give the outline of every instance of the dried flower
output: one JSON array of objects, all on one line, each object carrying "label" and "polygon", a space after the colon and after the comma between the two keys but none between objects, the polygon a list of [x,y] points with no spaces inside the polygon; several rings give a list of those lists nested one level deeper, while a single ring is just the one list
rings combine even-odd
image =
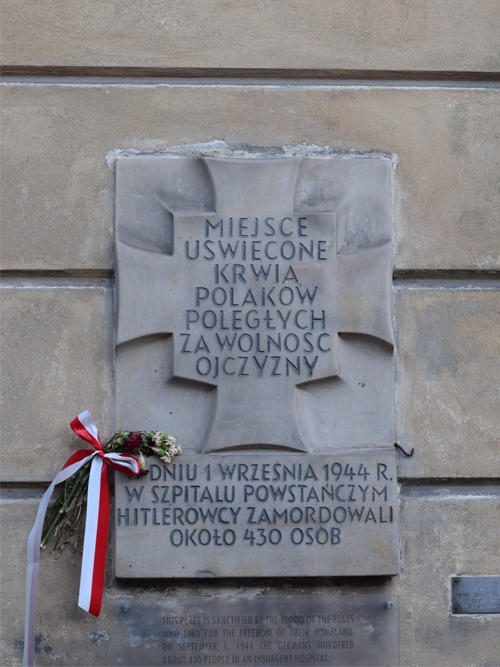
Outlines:
[{"label": "dried flower", "polygon": [[128,441],[124,441],[123,447],[124,451],[130,452],[134,449],[139,448],[142,443],[142,437],[140,433],[130,433]]}]

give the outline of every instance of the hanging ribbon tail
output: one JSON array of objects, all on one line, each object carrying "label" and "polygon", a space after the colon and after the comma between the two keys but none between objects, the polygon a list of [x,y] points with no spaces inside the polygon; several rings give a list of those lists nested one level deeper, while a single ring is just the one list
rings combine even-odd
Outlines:
[{"label": "hanging ribbon tail", "polygon": [[110,500],[107,473],[107,467],[100,456],[95,456],[92,462],[89,480],[88,495],[82,564],[78,605],[86,611],[95,616],[99,616],[102,598],[108,533]]},{"label": "hanging ribbon tail", "polygon": [[[74,454],[64,467],[57,475],[43,496],[39,506],[35,522],[28,539],[27,562],[25,629],[23,667],[34,667],[34,631],[36,598],[40,553],[40,545],[45,513],[56,484],[62,483],[77,472],[89,459],[95,456],[95,452],[87,450],[81,450]],[[75,462],[69,462],[75,458],[79,459]]]},{"label": "hanging ribbon tail", "polygon": [[99,616],[102,601],[110,510],[110,501],[106,462],[131,477],[136,477],[140,471],[140,462],[131,455],[109,453],[102,456],[100,452],[96,452],[97,456],[93,459],[90,472],[82,565],[78,606],[95,616]]},{"label": "hanging ribbon tail", "polygon": [[76,473],[87,461],[92,460],[89,478],[86,517],[80,587],[78,604],[84,610],[95,616],[99,615],[102,601],[109,520],[110,502],[107,469],[108,464],[132,478],[140,474],[140,463],[133,455],[113,453],[105,454],[97,429],[88,411],[83,411],[69,425],[79,437],[93,446],[95,450],[79,450],[73,454],[53,481],[42,498],[34,525],[28,540],[28,556],[26,594],[26,616],[23,667],[34,667],[34,631],[36,596],[40,555],[40,542],[46,510],[56,484],[63,482]]}]

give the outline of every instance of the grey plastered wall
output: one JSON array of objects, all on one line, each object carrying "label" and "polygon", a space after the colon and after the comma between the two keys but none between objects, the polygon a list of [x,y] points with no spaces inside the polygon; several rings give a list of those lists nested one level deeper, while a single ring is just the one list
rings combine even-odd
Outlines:
[{"label": "grey plastered wall", "polygon": [[143,586],[115,582],[111,548],[102,616],[95,620],[76,607],[80,559],[67,554],[54,563],[49,552],[43,552],[37,619],[37,665],[111,665],[114,659],[114,598],[127,596],[255,593],[259,595],[392,592],[401,594],[401,665],[498,665],[499,616],[452,616],[450,602],[450,576],[499,574],[500,382],[500,183],[499,179],[498,2],[389,3],[276,3],[266,0],[256,3],[171,3],[168,8],[153,3],[143,12],[132,2],[86,3],[70,11],[57,3],[4,5],[4,35],[2,241],[3,464],[2,469],[2,665],[21,665],[26,540],[41,492],[78,443],[67,425],[79,411],[89,407],[104,437],[113,432],[113,240],[114,158],[116,150],[161,151],[169,147],[218,141],[236,147],[328,146],[337,151],[380,152],[394,157],[394,318],[396,334],[396,419],[398,443],[416,452],[411,459],[400,458],[401,575],[395,579],[345,580],[279,581],[238,580]]}]

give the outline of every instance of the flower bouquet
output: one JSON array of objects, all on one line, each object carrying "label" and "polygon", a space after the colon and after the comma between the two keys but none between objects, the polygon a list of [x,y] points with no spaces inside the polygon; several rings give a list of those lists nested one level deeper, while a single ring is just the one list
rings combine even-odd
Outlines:
[{"label": "flower bouquet", "polygon": [[[25,636],[23,666],[30,667],[34,666],[36,597],[40,559],[40,548],[45,547],[52,537],[56,539],[53,551],[57,558],[68,543],[76,549],[82,534],[83,518],[85,514],[85,526],[78,606],[95,616],[99,616],[103,592],[110,509],[110,497],[108,479],[108,465],[133,479],[148,473],[145,456],[156,455],[166,464],[182,452],[174,438],[162,432],[150,431],[132,432],[121,430],[103,445],[89,411],[85,410],[70,423],[71,429],[94,449],[79,449],[67,460],[42,497],[33,527],[28,538],[27,558]],[[65,485],[60,496],[47,512],[50,500],[56,485],[61,483]]]},{"label": "flower bouquet", "polygon": [[[46,514],[43,526],[40,547],[45,548],[51,539],[56,539],[52,552],[57,558],[68,544],[76,550],[83,535],[83,522],[87,501],[91,463],[90,459],[73,475],[66,480],[62,493]],[[139,431],[131,432],[119,430],[103,446],[104,453],[126,453],[137,457],[140,463],[140,470],[139,475],[148,475],[145,456],[157,455],[167,465],[182,451],[175,438],[159,431]]]}]

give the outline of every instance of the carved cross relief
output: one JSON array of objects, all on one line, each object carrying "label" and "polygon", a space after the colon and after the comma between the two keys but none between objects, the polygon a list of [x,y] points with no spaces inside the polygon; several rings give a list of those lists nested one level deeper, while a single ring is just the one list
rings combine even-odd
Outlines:
[{"label": "carved cross relief", "polygon": [[[383,190],[390,179],[388,161],[379,159],[380,173],[374,172],[375,184],[365,185],[355,169],[349,178],[337,155],[333,172],[327,159],[129,158],[117,162],[117,345],[161,335],[173,337],[173,377],[202,384],[216,392],[202,451],[218,451],[232,448],[269,446],[305,451],[309,448],[298,418],[297,392],[329,378],[342,379],[343,370],[338,337],[348,333],[367,336],[393,344],[390,298],[391,265],[391,224],[387,206],[377,207],[377,177]],[[197,418],[187,411],[185,419]],[[368,186],[371,194],[363,197]]]}]

